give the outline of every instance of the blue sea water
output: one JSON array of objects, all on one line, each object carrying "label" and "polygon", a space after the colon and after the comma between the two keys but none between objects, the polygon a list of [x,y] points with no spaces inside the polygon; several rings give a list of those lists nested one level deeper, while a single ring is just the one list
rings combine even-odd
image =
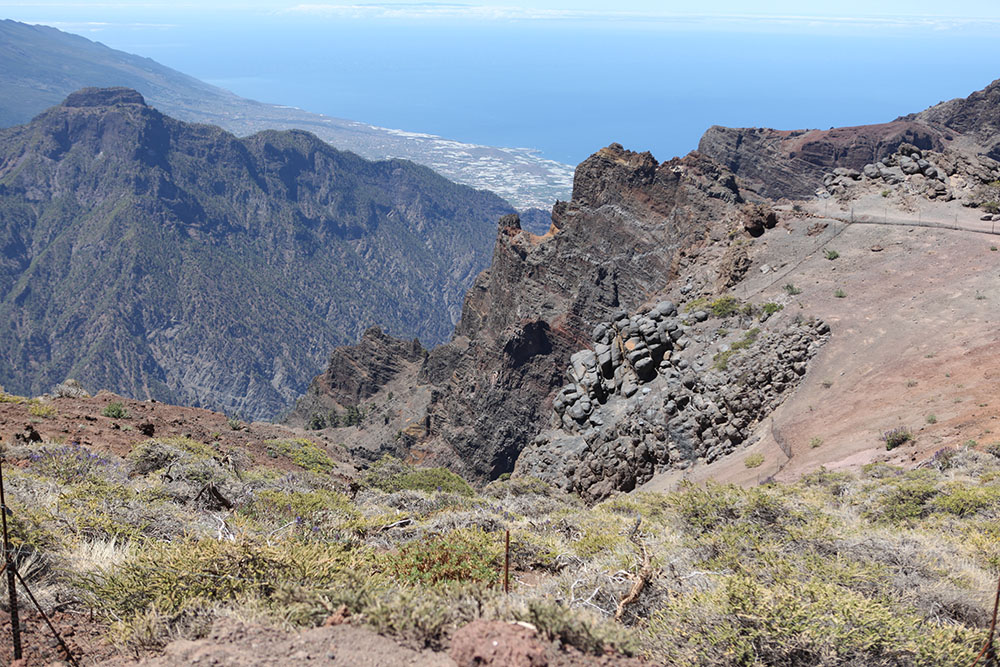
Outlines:
[{"label": "blue sea water", "polygon": [[814,30],[807,26],[746,29],[730,24],[724,29],[655,23],[346,20],[229,14],[212,19],[175,17],[161,26],[155,21],[118,21],[97,27],[68,22],[62,28],[117,48],[143,55],[244,96],[344,118],[482,144],[536,148],[546,157],[573,164],[614,140],[636,150],[650,150],[660,160],[693,150],[702,132],[713,124],[783,128],[826,127],[881,122],[981,88],[1000,76],[1000,54],[988,31],[917,28]]}]

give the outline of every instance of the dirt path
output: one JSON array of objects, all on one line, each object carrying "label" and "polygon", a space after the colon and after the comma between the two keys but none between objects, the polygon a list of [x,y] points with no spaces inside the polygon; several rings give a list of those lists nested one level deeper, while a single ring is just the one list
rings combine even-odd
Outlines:
[{"label": "dirt path", "polygon": [[[852,468],[877,460],[913,465],[945,447],[1000,442],[1000,326],[1000,238],[986,234],[902,224],[848,224],[832,219],[804,218],[767,233],[754,245],[754,269],[734,292],[739,298],[756,302],[775,301],[786,305],[780,316],[816,316],[830,323],[833,335],[811,364],[802,385],[758,430],[759,442],[714,464],[697,466],[683,476],[694,481],[712,479],[752,485],[771,476],[786,482],[824,466],[829,469]],[[881,433],[900,426],[913,432],[915,441],[887,453]],[[953,207],[928,205],[913,222],[954,217]],[[653,490],[670,489],[682,476],[675,473],[657,477],[643,488]],[[966,228],[989,230],[971,211],[962,210],[957,222]],[[747,470],[743,460],[752,452],[763,453],[765,465]],[[783,288],[788,283],[802,289],[801,295],[789,296]],[[903,223],[912,212],[898,210],[890,218]],[[837,250],[839,258],[827,260],[825,250]],[[775,270],[762,273],[765,265]]]}]

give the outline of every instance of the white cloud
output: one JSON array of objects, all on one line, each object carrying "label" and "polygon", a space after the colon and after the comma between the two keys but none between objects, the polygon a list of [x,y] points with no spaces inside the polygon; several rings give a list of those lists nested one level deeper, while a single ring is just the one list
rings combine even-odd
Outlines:
[{"label": "white cloud", "polygon": [[1000,18],[984,17],[917,15],[872,16],[729,13],[698,14],[666,11],[627,11],[539,8],[497,5],[481,5],[450,3],[301,3],[279,11],[285,13],[345,18],[374,19],[457,19],[477,21],[584,21],[653,22],[697,26],[711,25],[718,27],[728,24],[735,26],[784,27],[802,26],[821,27],[898,28],[955,29],[966,27],[1000,24]]}]

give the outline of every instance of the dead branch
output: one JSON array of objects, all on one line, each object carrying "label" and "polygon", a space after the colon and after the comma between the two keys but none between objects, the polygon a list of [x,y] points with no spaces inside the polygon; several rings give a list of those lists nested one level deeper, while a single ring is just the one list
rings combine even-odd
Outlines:
[{"label": "dead branch", "polygon": [[196,503],[202,496],[206,496],[206,500],[214,500],[216,504],[229,510],[233,509],[233,504],[226,498],[225,498],[213,483],[208,483],[201,489],[194,499]]},{"label": "dead branch", "polygon": [[648,550],[639,537],[638,528],[642,518],[638,518],[628,537],[638,548],[641,554],[641,562],[637,572],[632,578],[633,582],[628,594],[621,599],[614,616],[615,621],[621,621],[627,607],[637,601],[642,592],[654,575]]}]

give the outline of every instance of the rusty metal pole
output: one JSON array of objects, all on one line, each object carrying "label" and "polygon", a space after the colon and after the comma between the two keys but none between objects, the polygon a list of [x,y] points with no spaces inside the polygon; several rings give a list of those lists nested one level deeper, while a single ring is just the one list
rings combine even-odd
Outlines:
[{"label": "rusty metal pole", "polygon": [[18,611],[18,605],[15,584],[15,571],[12,556],[7,521],[7,508],[4,494],[2,464],[2,457],[0,457],[0,516],[2,520],[3,545],[4,553],[4,567],[6,571],[9,597],[11,628],[13,647],[13,656],[15,660],[22,658],[22,651]]},{"label": "rusty metal pole", "polygon": [[505,535],[505,554],[504,577],[504,593],[509,595],[509,577],[510,555],[510,530],[507,528]]}]

